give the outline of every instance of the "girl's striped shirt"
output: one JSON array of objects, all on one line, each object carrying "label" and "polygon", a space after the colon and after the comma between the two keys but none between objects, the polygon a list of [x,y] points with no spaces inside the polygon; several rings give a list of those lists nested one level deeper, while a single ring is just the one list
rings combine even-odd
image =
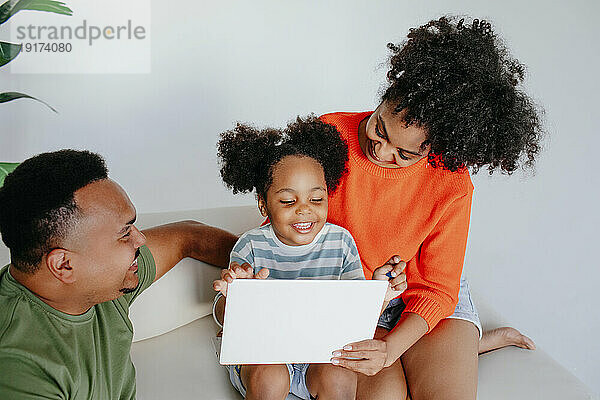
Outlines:
[{"label": "girl's striped shirt", "polygon": [[230,254],[230,262],[249,263],[254,269],[254,274],[264,267],[270,270],[269,279],[303,279],[342,280],[365,279],[360,259],[356,245],[350,233],[345,229],[337,225],[326,223],[310,244],[298,246],[290,246],[283,243],[277,238],[270,223],[244,233],[239,239]]}]

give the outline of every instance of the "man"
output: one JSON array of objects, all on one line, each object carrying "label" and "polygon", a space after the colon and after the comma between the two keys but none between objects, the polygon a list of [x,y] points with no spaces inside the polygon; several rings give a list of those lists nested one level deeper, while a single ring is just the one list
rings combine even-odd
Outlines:
[{"label": "man", "polygon": [[108,177],[104,161],[99,155],[84,151],[63,150],[36,156],[25,161],[7,177],[0,191],[0,231],[4,242],[10,250],[11,264],[0,270],[0,399],[135,399],[135,370],[130,358],[133,329],[128,316],[129,307],[136,297],[184,257],[192,257],[215,265],[227,266],[229,252],[238,238],[228,232],[191,221],[169,224],[142,231],[135,228],[136,210],[124,190]]}]

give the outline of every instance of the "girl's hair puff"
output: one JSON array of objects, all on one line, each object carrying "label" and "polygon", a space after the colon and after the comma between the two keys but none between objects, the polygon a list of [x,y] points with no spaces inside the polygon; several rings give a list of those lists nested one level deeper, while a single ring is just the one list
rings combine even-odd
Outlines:
[{"label": "girl's hair puff", "polygon": [[313,158],[322,166],[328,190],[331,194],[336,189],[346,169],[348,154],[347,146],[334,126],[321,122],[314,114],[304,118],[299,117],[294,121],[289,123],[285,129],[258,129],[249,125],[238,123],[234,129],[223,132],[217,146],[221,167],[221,177],[228,188],[232,189],[234,193],[246,193],[254,191],[259,196],[266,199],[266,194],[272,182],[272,176],[275,165],[286,156],[304,156]]}]

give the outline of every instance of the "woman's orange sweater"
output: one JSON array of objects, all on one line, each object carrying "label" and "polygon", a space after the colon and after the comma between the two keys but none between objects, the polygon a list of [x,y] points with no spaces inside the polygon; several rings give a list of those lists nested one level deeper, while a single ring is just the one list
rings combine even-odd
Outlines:
[{"label": "woman's orange sweater", "polygon": [[455,172],[429,166],[426,158],[408,167],[394,169],[384,168],[369,161],[360,148],[358,138],[358,124],[373,112],[357,113],[335,113],[323,115],[321,120],[336,127],[349,147],[348,173],[344,176],[338,188],[329,198],[328,221],[347,228],[355,238],[366,277],[370,279],[374,270],[382,265],[394,255],[398,255],[407,262],[406,272],[408,288],[401,296],[406,306],[405,311],[415,313],[426,319],[430,331],[442,319],[451,315],[457,303],[461,275],[468,233],[473,186],[467,171]]}]

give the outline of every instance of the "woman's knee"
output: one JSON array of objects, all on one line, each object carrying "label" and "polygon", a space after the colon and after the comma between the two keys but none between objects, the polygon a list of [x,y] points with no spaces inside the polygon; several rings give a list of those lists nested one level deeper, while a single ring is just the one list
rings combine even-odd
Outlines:
[{"label": "woman's knee", "polygon": [[247,365],[242,367],[241,376],[242,380],[247,391],[247,397],[265,399],[285,399],[289,392],[290,386],[289,373],[286,365]]},{"label": "woman's knee", "polygon": [[311,365],[307,374],[307,386],[312,395],[317,398],[336,399],[356,399],[357,377],[357,373],[338,366],[323,364],[319,365]]}]

